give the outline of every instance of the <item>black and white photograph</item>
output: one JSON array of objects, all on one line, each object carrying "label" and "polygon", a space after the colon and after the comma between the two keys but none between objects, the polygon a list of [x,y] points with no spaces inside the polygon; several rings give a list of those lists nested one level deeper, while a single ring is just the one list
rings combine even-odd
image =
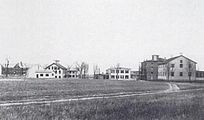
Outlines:
[{"label": "black and white photograph", "polygon": [[0,0],[0,120],[204,120],[204,0]]}]

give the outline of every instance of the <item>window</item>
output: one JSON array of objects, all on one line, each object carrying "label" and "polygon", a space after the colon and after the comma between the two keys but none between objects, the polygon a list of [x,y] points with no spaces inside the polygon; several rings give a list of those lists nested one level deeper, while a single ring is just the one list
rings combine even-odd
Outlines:
[{"label": "window", "polygon": [[175,66],[175,64],[171,64],[171,68],[174,68]]},{"label": "window", "polygon": [[188,72],[188,76],[191,76],[193,74],[190,72]]},{"label": "window", "polygon": [[119,79],[119,77],[120,76],[116,75],[116,79]]},{"label": "window", "polygon": [[75,76],[76,75],[72,75],[73,79]]},{"label": "window", "polygon": [[180,76],[183,76],[183,72],[180,72]]},{"label": "window", "polygon": [[49,77],[49,74],[46,74],[46,77]]},{"label": "window", "polygon": [[54,67],[55,70],[57,70],[57,67]]},{"label": "window", "polygon": [[54,77],[57,78],[57,76]]},{"label": "window", "polygon": [[183,63],[183,60],[180,60],[180,63]]},{"label": "window", "polygon": [[53,72],[52,75],[53,76],[54,76]]},{"label": "window", "polygon": [[183,64],[180,64],[180,68],[183,68]]},{"label": "window", "polygon": [[114,79],[116,77],[113,75],[111,75],[111,78]]},{"label": "window", "polygon": [[125,73],[129,73],[128,69],[127,71],[126,69]]},{"label": "window", "polygon": [[129,76],[127,75],[126,74],[125,79],[129,79]]},{"label": "window", "polygon": [[40,74],[41,77],[43,77],[43,74]]},{"label": "window", "polygon": [[116,73],[119,73],[119,70],[116,70]]},{"label": "window", "polygon": [[59,69],[59,74],[61,74],[61,71]]},{"label": "window", "polygon": [[174,76],[174,72],[171,72],[171,76]]},{"label": "window", "polygon": [[39,78],[39,75],[37,73],[36,78]]},{"label": "window", "polygon": [[124,70],[121,70],[121,73],[124,73]]},{"label": "window", "polygon": [[111,70],[111,73],[115,73],[115,70]]},{"label": "window", "polygon": [[124,75],[121,75],[120,78],[123,79],[124,79]]},{"label": "window", "polygon": [[153,72],[150,73],[153,74]]},{"label": "window", "polygon": [[61,78],[61,76],[58,77]]},{"label": "window", "polygon": [[57,71],[55,71],[55,74],[57,74]]}]

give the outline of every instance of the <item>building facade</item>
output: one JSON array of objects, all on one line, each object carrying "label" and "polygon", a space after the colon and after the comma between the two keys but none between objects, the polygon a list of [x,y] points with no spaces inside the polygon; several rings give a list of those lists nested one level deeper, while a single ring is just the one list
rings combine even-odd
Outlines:
[{"label": "building facade", "polygon": [[67,77],[71,79],[78,79],[79,77],[79,71],[76,69],[71,69],[67,70]]},{"label": "building facade", "polygon": [[36,78],[55,78],[54,72],[51,70],[39,70],[35,72]]},{"label": "building facade", "polygon": [[16,78],[20,77],[18,78],[25,77],[26,77],[28,71],[28,67],[24,64],[21,62],[18,63],[13,66],[11,65],[5,66],[1,65],[1,76],[4,77],[12,77]]},{"label": "building facade", "polygon": [[204,71],[196,71],[196,80],[204,80]]},{"label": "building facade", "polygon": [[166,60],[162,63],[159,64],[158,71],[159,75],[158,73],[158,79],[167,80],[196,80],[196,62],[195,62],[192,60],[182,55],[178,56],[177,56]]},{"label": "building facade", "polygon": [[163,58],[159,58],[159,55],[152,55],[152,59],[150,60],[146,60],[141,63],[140,79],[145,80],[157,80],[158,78],[158,65],[164,61],[164,60]]},{"label": "building facade", "polygon": [[131,78],[130,68],[125,68],[120,67],[116,68],[110,68],[106,70],[106,73],[109,79],[114,80],[130,80]]},{"label": "building facade", "polygon": [[55,63],[53,63],[49,65],[44,69],[46,70],[50,70],[54,72],[54,78],[66,78],[67,76],[67,68],[63,66],[57,62]]}]

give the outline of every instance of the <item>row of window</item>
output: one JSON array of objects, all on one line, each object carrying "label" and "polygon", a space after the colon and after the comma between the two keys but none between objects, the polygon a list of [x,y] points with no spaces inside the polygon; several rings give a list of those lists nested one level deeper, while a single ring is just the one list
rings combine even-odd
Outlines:
[{"label": "row of window", "polygon": [[61,74],[61,70],[57,71],[59,72],[55,71],[54,71],[56,75],[57,73]]},{"label": "row of window", "polygon": [[[55,75],[53,74],[49,75],[51,74],[36,74],[36,78],[42,77],[40,78],[45,77],[50,77]],[[55,78],[58,78],[57,77],[56,75]],[[59,78],[61,78],[61,76],[58,77]]]},{"label": "row of window", "polygon": [[50,69],[50,67],[47,69],[51,70],[49,69],[54,70],[60,70],[60,68],[55,66],[55,68],[53,65]]},{"label": "row of window", "polygon": [[[167,73],[166,72],[162,72],[161,71],[160,76],[167,76]],[[176,72],[170,72],[170,75],[168,75],[174,77],[175,73]],[[179,72],[179,76],[183,76],[183,72]],[[193,74],[190,72],[188,72],[188,76],[191,76]]]},{"label": "row of window", "polygon": [[127,75],[123,76],[125,75],[119,75],[121,76],[117,75],[111,75],[111,79],[120,79],[118,78],[123,79],[129,79],[129,76]]},{"label": "row of window", "polygon": [[111,73],[129,73],[129,70],[111,70]]},{"label": "row of window", "polygon": [[196,77],[204,77],[204,72],[197,72],[196,75]]}]

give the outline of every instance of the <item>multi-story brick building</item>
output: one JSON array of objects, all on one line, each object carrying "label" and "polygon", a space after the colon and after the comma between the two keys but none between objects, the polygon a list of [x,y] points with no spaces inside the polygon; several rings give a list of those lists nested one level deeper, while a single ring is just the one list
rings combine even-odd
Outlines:
[{"label": "multi-story brick building", "polygon": [[140,79],[145,80],[157,80],[158,78],[158,64],[163,62],[164,60],[163,58],[159,58],[159,55],[152,55],[152,59],[150,60],[146,60],[141,63]]}]

